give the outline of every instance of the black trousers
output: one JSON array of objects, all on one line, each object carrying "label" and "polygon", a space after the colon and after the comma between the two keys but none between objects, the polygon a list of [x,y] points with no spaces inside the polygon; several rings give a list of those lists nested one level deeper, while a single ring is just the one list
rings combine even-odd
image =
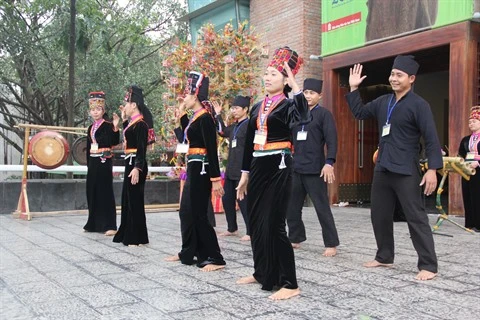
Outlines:
[{"label": "black trousers", "polygon": [[296,274],[294,252],[286,232],[286,212],[291,190],[291,166],[292,160],[290,155],[286,155],[284,160],[287,168],[279,169],[282,157],[280,154],[276,154],[253,159],[250,172],[250,176],[247,189],[249,193],[248,202],[248,209],[252,249],[255,270],[253,276],[262,286],[262,290],[271,290],[275,287],[294,289],[298,288]]},{"label": "black trousers", "polygon": [[421,179],[420,170],[414,170],[414,173],[410,176],[398,174],[386,171],[375,171],[373,181],[371,195],[371,219],[377,245],[377,252],[375,260],[382,263],[394,263],[394,255],[393,215],[395,208],[395,204],[397,197],[404,211],[413,245],[418,255],[418,266],[419,270],[425,270],[436,273],[438,266],[433,237],[427,214],[424,207],[421,194],[423,188],[419,186]]},{"label": "black trousers", "polygon": [[200,174],[202,167],[202,162],[188,162],[187,167],[187,179],[185,183],[182,195],[179,214],[180,218],[182,239],[182,248],[179,253],[179,257],[182,263],[189,265],[193,264],[196,256],[197,258],[197,266],[202,267],[206,264],[211,264],[224,265],[225,263],[219,247],[217,237],[214,229],[207,217],[211,194],[212,185],[208,171],[208,166],[205,166],[206,174]]},{"label": "black trousers", "polygon": [[[228,228],[228,232],[234,232],[238,230],[236,215],[236,187],[238,186],[239,180],[233,180],[226,177],[224,184],[224,194],[222,198],[223,207],[225,212]],[[247,212],[247,198],[245,197],[244,199],[238,202],[246,227],[246,234],[250,235]]]},{"label": "black trousers", "polygon": [[465,212],[465,228],[475,228],[480,230],[480,196],[479,198],[480,190],[480,169],[476,168],[476,174],[471,176],[469,181],[462,179],[462,190],[463,200]]},{"label": "black trousers", "polygon": [[302,210],[305,198],[308,193],[314,205],[322,230],[323,239],[325,247],[335,247],[339,245],[338,235],[334,220],[329,203],[326,182],[317,174],[301,174],[294,172],[292,182],[292,193],[289,204],[287,214],[287,222],[289,233],[289,238],[292,243],[299,243],[306,240],[305,226],[302,220]]},{"label": "black trousers", "polygon": [[147,228],[144,201],[144,193],[146,177],[148,170],[146,163],[139,175],[139,180],[137,184],[133,185],[130,178],[128,176],[134,168],[134,164],[130,164],[129,160],[125,160],[125,167],[122,193],[121,224],[112,241],[117,243],[121,242],[125,245],[136,245],[149,243],[148,232]]}]

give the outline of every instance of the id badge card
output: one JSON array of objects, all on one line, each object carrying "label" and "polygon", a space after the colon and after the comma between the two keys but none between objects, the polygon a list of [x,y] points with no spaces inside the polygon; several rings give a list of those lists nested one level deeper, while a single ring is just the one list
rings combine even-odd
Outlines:
[{"label": "id badge card", "polygon": [[98,143],[92,143],[91,146],[91,151],[98,151],[99,147],[98,149]]},{"label": "id badge card", "polygon": [[261,145],[265,145],[267,140],[267,136],[265,132],[259,131],[257,130],[255,133],[254,139],[254,143],[257,144]]},{"label": "id badge card", "polygon": [[468,152],[465,159],[467,161],[474,161],[475,159],[475,154],[476,156],[475,152]]},{"label": "id badge card", "polygon": [[382,137],[385,136],[389,135],[390,131],[390,129],[391,125],[389,124],[385,124],[382,129]]},{"label": "id badge card", "polygon": [[188,153],[189,148],[189,144],[183,143],[178,143],[176,149],[176,153],[186,153],[184,154]]},{"label": "id badge card", "polygon": [[231,142],[231,148],[236,148],[237,144],[237,139],[233,139]]},{"label": "id badge card", "polygon": [[298,131],[297,134],[297,141],[303,141],[307,140],[307,131],[305,131],[301,130],[303,131]]}]

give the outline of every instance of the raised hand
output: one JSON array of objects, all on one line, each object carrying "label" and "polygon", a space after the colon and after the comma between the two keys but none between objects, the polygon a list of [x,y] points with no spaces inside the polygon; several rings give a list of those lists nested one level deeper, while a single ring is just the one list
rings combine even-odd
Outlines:
[{"label": "raised hand", "polygon": [[179,117],[183,116],[183,115],[185,111],[185,105],[184,98],[181,96],[180,95],[177,99],[178,105],[177,104],[179,112]]},{"label": "raised hand", "polygon": [[358,89],[358,87],[363,81],[367,76],[366,75],[362,76],[361,75],[363,68],[364,67],[360,64],[355,64],[352,69],[351,67],[350,69],[349,84],[352,92],[353,91],[357,89]]},{"label": "raised hand", "polygon": [[114,126],[115,129],[118,129],[118,126],[120,118],[119,117],[117,113],[113,113],[112,118],[113,116],[113,120],[112,122]]},{"label": "raised hand", "polygon": [[119,109],[121,113],[121,117],[123,121],[126,121],[127,119],[126,113],[125,112],[124,107],[125,106],[121,105],[120,104]]},{"label": "raised hand", "polygon": [[221,105],[217,102],[219,101],[212,101],[212,106],[213,104],[214,110],[216,115],[221,115],[222,109],[223,109]]},{"label": "raised hand", "polygon": [[287,73],[287,81],[288,85],[292,88],[293,93],[296,93],[300,91],[300,89],[297,83],[296,84],[295,76],[294,76],[292,71],[287,62],[284,62],[284,68]]}]

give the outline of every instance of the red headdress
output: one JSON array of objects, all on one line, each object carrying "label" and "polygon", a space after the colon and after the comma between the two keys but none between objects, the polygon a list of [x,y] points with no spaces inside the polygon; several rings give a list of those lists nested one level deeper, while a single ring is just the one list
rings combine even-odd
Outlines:
[{"label": "red headdress", "polygon": [[475,119],[480,120],[480,105],[478,106],[474,106],[471,108],[471,112],[469,118],[470,119]]},{"label": "red headdress", "polygon": [[272,59],[268,65],[268,67],[273,67],[283,74],[284,76],[288,75],[284,69],[284,62],[287,62],[294,75],[296,75],[304,61],[298,54],[297,52],[291,49],[287,46],[276,49]]}]

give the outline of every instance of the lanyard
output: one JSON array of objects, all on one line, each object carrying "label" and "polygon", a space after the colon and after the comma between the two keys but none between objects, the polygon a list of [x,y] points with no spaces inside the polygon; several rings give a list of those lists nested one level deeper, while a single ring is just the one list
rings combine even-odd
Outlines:
[{"label": "lanyard", "polygon": [[272,101],[272,103],[269,107],[268,111],[265,112],[264,110],[266,103],[266,98],[262,103],[261,108],[258,115],[257,120],[257,129],[262,131],[266,131],[267,133],[268,127],[266,120],[267,120],[270,113],[285,99],[285,95],[283,94],[282,93],[276,101]]},{"label": "lanyard", "polygon": [[240,128],[244,123],[248,122],[248,118],[245,119],[241,121],[243,122],[237,123],[237,124],[234,129],[233,132],[233,138],[235,141],[236,137],[236,136]]},{"label": "lanyard", "polygon": [[95,134],[98,129],[103,123],[106,120],[102,119],[100,120],[102,121],[95,121],[92,127],[91,134],[91,138],[93,143],[96,143]]},{"label": "lanyard", "polygon": [[184,131],[184,136],[183,143],[185,144],[187,141],[188,143],[187,132],[191,124],[196,120],[202,115],[206,113],[207,113],[206,109],[202,108],[202,109],[196,111],[190,120],[187,126]]},{"label": "lanyard", "polygon": [[[318,108],[319,107],[318,103],[315,107],[310,110],[311,111],[312,111]],[[304,131],[305,126],[303,123],[302,127],[302,131]]]},{"label": "lanyard", "polygon": [[395,101],[395,104],[394,102],[393,107],[391,104],[394,97],[393,93],[392,96],[389,102],[387,110],[387,114],[386,125],[388,125],[390,121],[390,120],[393,110],[397,104],[398,102],[399,101]]}]

